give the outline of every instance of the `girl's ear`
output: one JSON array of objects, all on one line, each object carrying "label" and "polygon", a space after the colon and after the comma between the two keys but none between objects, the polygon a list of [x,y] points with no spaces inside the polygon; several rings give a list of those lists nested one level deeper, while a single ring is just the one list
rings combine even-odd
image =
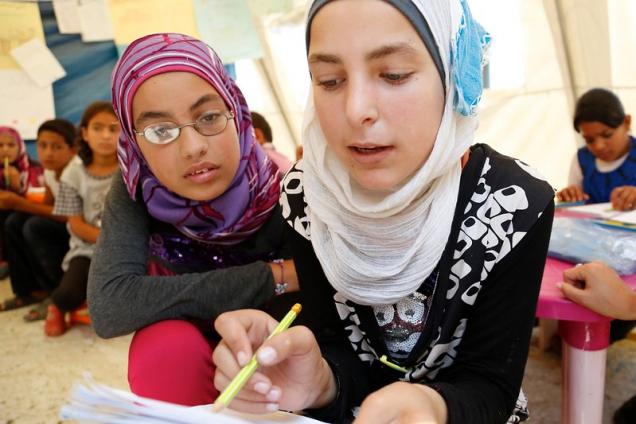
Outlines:
[{"label": "girl's ear", "polygon": [[84,141],[85,139],[86,141],[87,131],[86,127],[80,127],[81,137]]},{"label": "girl's ear", "polygon": [[623,123],[625,126],[627,131],[629,132],[631,128],[631,115],[627,114],[626,114],[624,119],[624,123]]}]

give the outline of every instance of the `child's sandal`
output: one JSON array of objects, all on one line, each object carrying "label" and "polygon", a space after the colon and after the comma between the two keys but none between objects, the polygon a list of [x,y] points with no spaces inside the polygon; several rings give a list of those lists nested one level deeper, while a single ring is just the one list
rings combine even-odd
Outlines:
[{"label": "child's sandal", "polygon": [[51,303],[50,297],[48,298],[38,304],[35,308],[30,309],[28,313],[23,316],[23,320],[26,322],[31,322],[41,320],[45,320],[47,316],[48,312],[48,307]]},{"label": "child's sandal", "polygon": [[50,304],[47,309],[47,316],[45,320],[44,329],[46,335],[52,337],[60,336],[65,333],[67,328],[65,320],[65,314],[58,308],[53,304]]},{"label": "child's sandal", "polygon": [[76,324],[90,325],[92,324],[87,304],[86,305],[86,301],[82,306],[71,311],[69,315],[69,320],[71,325]]}]

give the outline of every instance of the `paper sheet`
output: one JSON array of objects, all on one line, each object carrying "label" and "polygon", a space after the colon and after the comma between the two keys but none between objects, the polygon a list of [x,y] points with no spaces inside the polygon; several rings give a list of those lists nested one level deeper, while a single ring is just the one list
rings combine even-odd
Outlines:
[{"label": "paper sheet", "polygon": [[40,87],[23,71],[19,70],[0,70],[0,98],[4,107],[0,107],[0,123],[16,128],[24,139],[35,139],[37,135],[37,128],[43,121],[55,118],[54,100],[52,86]]},{"label": "paper sheet", "polygon": [[611,203],[596,203],[568,208],[568,211],[592,215],[593,217],[625,223],[632,224],[636,224],[636,211],[617,211],[613,209]]},{"label": "paper sheet", "polygon": [[55,81],[66,76],[66,72],[50,50],[40,39],[34,38],[11,50],[11,55],[22,68],[33,80],[38,86],[43,87],[49,86]]},{"label": "paper sheet", "polygon": [[94,42],[112,40],[114,37],[109,11],[105,0],[83,0],[78,7],[78,11],[80,22],[80,26],[82,34],[82,41],[87,42]]},{"label": "paper sheet", "polygon": [[217,413],[212,412],[210,406],[188,407],[144,398],[125,391],[111,388],[88,380],[85,384],[77,385],[73,390],[70,402],[62,407],[60,411],[61,418],[84,421],[110,423],[161,423],[184,424],[243,424],[247,423],[268,424],[315,424],[320,422],[305,417],[281,412],[265,415],[255,415],[243,414],[228,410]]},{"label": "paper sheet", "polygon": [[79,14],[79,0],[53,0],[53,6],[56,19],[58,25],[58,29],[61,34],[73,34],[82,33]]},{"label": "paper sheet", "polygon": [[624,223],[636,225],[636,211],[628,211],[626,212],[621,212],[612,216],[610,219]]},{"label": "paper sheet", "polygon": [[614,214],[615,212],[612,207],[611,203],[594,203],[580,206],[576,206],[567,208],[568,211],[580,213],[589,214],[601,218],[607,218]]},{"label": "paper sheet", "polygon": [[32,39],[37,38],[44,41],[44,35],[38,5],[37,3],[23,3],[4,1],[0,1],[0,69],[20,69],[19,65],[10,55],[11,50]]},{"label": "paper sheet", "polygon": [[246,0],[195,0],[194,3],[197,21],[202,40],[211,46],[217,53],[224,63],[232,63],[242,59],[248,59],[262,57],[261,47],[252,16]]},{"label": "paper sheet", "polygon": [[119,45],[129,44],[136,39],[144,35],[162,32],[178,32],[200,38],[195,19],[193,5],[191,0],[164,0],[160,1],[152,0],[109,0],[108,4],[113,25],[115,42]]}]

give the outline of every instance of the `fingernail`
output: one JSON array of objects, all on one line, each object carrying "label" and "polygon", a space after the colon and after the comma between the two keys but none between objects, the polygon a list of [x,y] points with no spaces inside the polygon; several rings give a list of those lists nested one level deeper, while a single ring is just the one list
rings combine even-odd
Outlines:
[{"label": "fingernail", "polygon": [[563,284],[561,283],[557,283],[556,286],[558,289],[561,289]]},{"label": "fingernail", "polygon": [[258,362],[262,364],[268,364],[274,361],[276,357],[276,352],[273,348],[269,347],[264,347],[259,350],[257,354]]},{"label": "fingernail", "polygon": [[238,361],[240,366],[244,366],[247,362],[248,360],[248,356],[245,352],[241,351],[240,350],[237,354],[237,359]]},{"label": "fingernail", "polygon": [[266,397],[266,401],[267,400],[271,402],[275,402],[279,400],[281,395],[281,391],[280,388],[274,387],[267,393]]},{"label": "fingernail", "polygon": [[[259,393],[264,394],[268,394],[269,386],[267,383],[263,382],[260,382],[255,384],[254,389],[256,391]],[[272,399],[275,400],[277,399]]]},{"label": "fingernail", "polygon": [[276,412],[279,410],[279,406],[278,403],[267,403],[266,406],[266,410],[270,412]]}]

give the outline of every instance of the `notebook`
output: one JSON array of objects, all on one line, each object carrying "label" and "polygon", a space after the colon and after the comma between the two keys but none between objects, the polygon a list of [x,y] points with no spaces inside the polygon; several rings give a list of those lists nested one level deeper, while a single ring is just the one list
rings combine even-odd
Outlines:
[{"label": "notebook", "polygon": [[126,391],[111,388],[88,380],[75,386],[72,392],[69,402],[60,409],[60,417],[65,420],[76,420],[81,423],[141,423],[202,424],[244,424],[248,423],[265,424],[316,424],[321,422],[303,416],[282,412],[264,415],[257,415],[245,414],[226,409],[219,413],[212,412],[211,405],[188,407],[141,397]]}]

